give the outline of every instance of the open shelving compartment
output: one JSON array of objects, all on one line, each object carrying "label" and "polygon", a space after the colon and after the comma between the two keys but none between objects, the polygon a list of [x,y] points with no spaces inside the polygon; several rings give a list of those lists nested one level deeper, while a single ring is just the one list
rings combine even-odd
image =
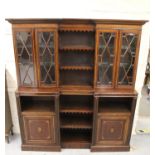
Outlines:
[{"label": "open shelving compartment", "polygon": [[59,34],[59,48],[64,50],[68,49],[66,50],[81,50],[79,49],[84,50],[90,50],[94,49],[95,43],[95,32],[93,31],[85,31],[85,32],[78,30],[80,31],[60,31]]},{"label": "open shelving compartment", "polygon": [[62,30],[60,31],[59,32],[59,61],[60,69],[59,67],[60,73],[60,85],[63,86],[80,86],[85,87],[87,86],[92,87],[93,85],[94,64],[95,44],[95,32],[91,30],[92,31],[84,31],[80,30],[74,31],[75,30],[68,31]]},{"label": "open shelving compartment", "polygon": [[91,143],[92,131],[93,130],[81,129],[61,129],[61,146],[64,148],[90,148]]},{"label": "open shelving compartment", "polygon": [[100,96],[99,101],[98,113],[102,114],[107,113],[123,113],[130,114],[132,110],[132,104],[133,98],[131,97],[101,97]]},{"label": "open shelving compartment", "polygon": [[60,129],[61,135],[61,143],[62,147],[67,148],[90,148],[91,140],[92,136],[93,116],[93,96],[89,95],[61,95],[60,98],[60,125],[61,131]]},{"label": "open shelving compartment", "polygon": [[34,113],[38,112],[38,113],[42,112],[51,113],[55,113],[55,104],[54,97],[52,96],[20,96],[20,98],[21,110],[22,114],[30,113]]}]

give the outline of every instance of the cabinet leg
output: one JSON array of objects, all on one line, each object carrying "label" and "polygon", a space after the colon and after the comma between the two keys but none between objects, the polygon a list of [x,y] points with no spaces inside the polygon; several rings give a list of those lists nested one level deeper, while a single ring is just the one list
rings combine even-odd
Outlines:
[{"label": "cabinet leg", "polygon": [[14,134],[13,129],[11,127],[11,132],[10,130],[12,137]]},{"label": "cabinet leg", "polygon": [[9,136],[6,136],[6,141],[9,145]]}]

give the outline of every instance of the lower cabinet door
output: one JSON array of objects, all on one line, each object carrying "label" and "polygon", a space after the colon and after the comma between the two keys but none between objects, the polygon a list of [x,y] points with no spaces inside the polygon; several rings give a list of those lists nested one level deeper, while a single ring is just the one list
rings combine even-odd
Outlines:
[{"label": "lower cabinet door", "polygon": [[40,144],[44,145],[53,144],[55,143],[55,116],[23,116],[24,128],[25,140],[27,144]]},{"label": "lower cabinet door", "polygon": [[121,145],[126,143],[128,132],[129,124],[130,120],[130,116],[126,115],[113,115],[107,114],[109,115],[100,115],[98,116],[97,125],[97,133],[96,142],[97,144],[110,145]]}]

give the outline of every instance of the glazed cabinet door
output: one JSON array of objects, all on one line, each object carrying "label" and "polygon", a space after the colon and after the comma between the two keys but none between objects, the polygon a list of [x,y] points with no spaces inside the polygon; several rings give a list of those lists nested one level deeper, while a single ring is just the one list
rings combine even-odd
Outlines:
[{"label": "glazed cabinet door", "polygon": [[120,47],[118,53],[118,66],[117,85],[119,87],[127,87],[129,88],[134,86],[136,75],[137,64],[138,58],[139,49],[140,39],[140,31],[128,30],[123,30],[121,31],[120,32]]},{"label": "glazed cabinet door", "polygon": [[116,56],[117,45],[118,31],[114,30],[104,30],[100,29],[102,30],[97,30],[96,37],[96,76],[95,80],[96,79],[95,83],[97,84],[97,87],[114,87],[115,70]]},{"label": "glazed cabinet door", "polygon": [[33,29],[25,28],[21,29],[19,28],[18,28],[13,29],[14,36],[13,34],[15,52],[15,56],[17,72],[18,83],[20,87],[36,87],[36,83],[35,60],[34,46],[33,39],[34,41]]},{"label": "glazed cabinet door", "polygon": [[41,29],[36,29],[36,44],[38,63],[38,72],[39,86],[42,87],[56,86],[57,84],[58,79],[57,64],[57,43],[57,31],[56,29],[44,28],[39,28]]}]

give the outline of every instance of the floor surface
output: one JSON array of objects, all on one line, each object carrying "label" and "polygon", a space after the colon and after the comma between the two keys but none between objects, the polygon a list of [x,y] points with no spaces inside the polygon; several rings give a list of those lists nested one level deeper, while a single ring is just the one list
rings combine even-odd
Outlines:
[{"label": "floor surface", "polygon": [[142,135],[133,135],[131,139],[131,148],[130,152],[107,152],[93,153],[88,149],[62,149],[62,151],[60,152],[39,152],[25,151],[21,151],[20,144],[21,146],[21,142],[20,137],[19,135],[15,135],[12,137],[10,137],[10,143],[5,145],[5,150],[6,154],[4,155],[91,155],[89,154],[96,155],[131,155],[148,155],[150,154],[149,145],[150,145],[149,138],[149,134],[144,134]]}]

